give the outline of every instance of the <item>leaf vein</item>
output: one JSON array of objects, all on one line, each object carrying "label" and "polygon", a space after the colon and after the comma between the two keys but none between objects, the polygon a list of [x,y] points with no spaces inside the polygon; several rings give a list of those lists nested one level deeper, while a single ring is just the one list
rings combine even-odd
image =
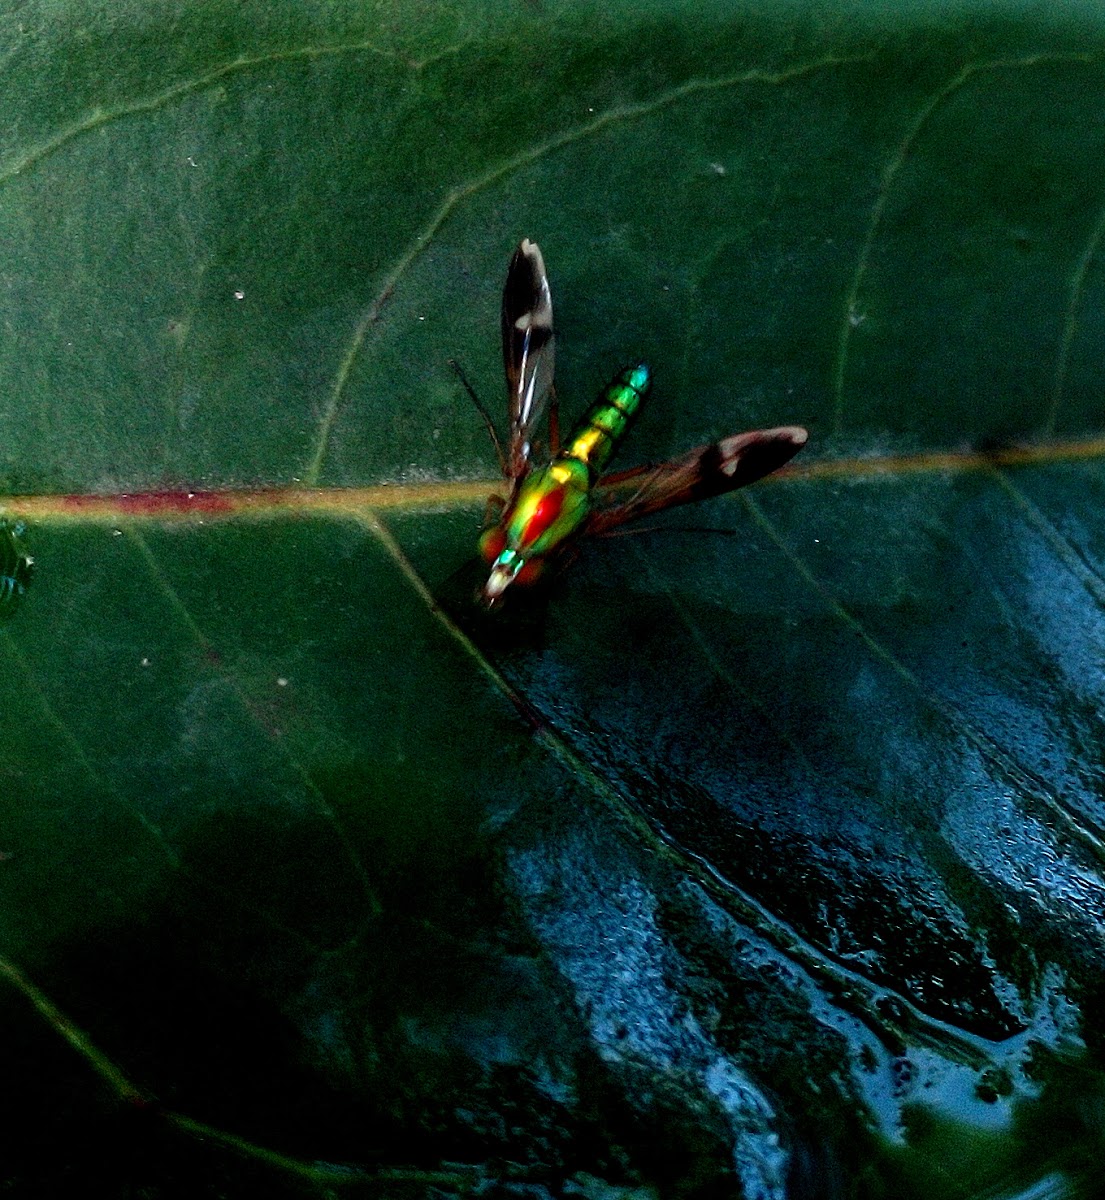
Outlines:
[{"label": "leaf vein", "polygon": [[21,175],[82,136],[117,121],[166,108],[176,101],[199,92],[230,77],[281,62],[306,61],[349,54],[366,53],[394,61],[406,62],[412,71],[418,72],[439,59],[458,52],[469,40],[465,39],[454,46],[448,47],[422,60],[409,59],[394,51],[385,50],[368,41],[354,43],[300,47],[251,56],[243,55],[214,67],[195,77],[183,80],[145,98],[106,108],[94,106],[84,115],[0,168],[0,186]]},{"label": "leaf vein", "polygon": [[1058,347],[1049,413],[1044,429],[1045,436],[1050,437],[1054,434],[1068,370],[1070,351],[1077,328],[1077,315],[1083,301],[1090,267],[1098,252],[1102,239],[1105,235],[1105,206],[1103,206],[1087,240],[1086,245],[1071,277],[1069,297]]},{"label": "leaf vein", "polygon": [[895,992],[900,1015],[894,1019],[881,1012],[879,1003],[888,991],[816,945],[703,859],[657,829],[614,784],[584,758],[558,730],[533,711],[494,664],[440,606],[390,532],[370,510],[361,516],[440,625],[504,696],[531,720],[535,740],[613,816],[625,830],[652,854],[668,860],[737,919],[753,929],[817,983],[832,990],[836,1004],[849,1011],[882,1039],[891,1028],[899,1038],[903,1029],[932,1039],[958,1060],[979,1066],[989,1061],[990,1040],[958,1029],[921,1011],[909,996]]},{"label": "leaf vein", "polygon": [[168,842],[162,830],[134,805],[123,799],[117,787],[110,783],[92,763],[72,729],[50,702],[37,676],[16,644],[10,632],[0,629],[0,635],[10,654],[21,670],[28,688],[36,697],[49,725],[57,731],[75,760],[93,784],[107,795],[113,796],[122,808],[126,810],[152,839],[173,867],[179,869],[181,865],[178,855]]},{"label": "leaf vein", "polygon": [[765,533],[777,546],[803,580],[828,606],[835,616],[855,632],[871,652],[911,688],[956,731],[1027,800],[1045,809],[1063,823],[1083,846],[1101,862],[1105,862],[1105,836],[1092,828],[1083,815],[1075,812],[1049,787],[1046,781],[1024,766],[1002,746],[975,727],[956,706],[926,686],[919,676],[866,628],[862,621],[840,602],[816,576],[804,560],[787,542],[762,510],[754,498],[746,495],[743,501]]},{"label": "leaf vein", "polygon": [[9,630],[0,630],[0,637],[24,675],[31,692],[38,697],[40,706],[49,724],[56,728],[75,759],[91,781],[106,796],[113,797],[120,808],[126,811],[155,843],[173,869],[261,920],[275,930],[315,950],[323,949],[300,932],[278,921],[271,915],[230,892],[216,881],[195,871],[183,863],[162,829],[134,804],[123,798],[118,789],[94,766],[73,731],[50,703],[37,677],[16,645]]},{"label": "leaf vein", "polygon": [[1002,487],[1021,509],[1030,523],[1044,538],[1062,564],[1080,584],[1098,607],[1105,611],[1105,578],[1078,550],[1068,537],[1060,531],[1044,513],[1013,481],[1005,471],[996,470],[995,475]]},{"label": "leaf vein", "polygon": [[[242,684],[231,672],[220,667],[223,678],[229,683],[240,706],[297,776],[316,809],[331,827],[349,858],[363,890],[367,906],[366,921],[374,917],[379,910],[379,902],[360,853],[333,809],[323,795],[305,767],[282,739],[275,737],[260,719]],[[211,644],[173,585],[165,575],[148,544],[139,531],[130,528],[127,535],[143,560],[150,577],[199,647],[206,652],[213,650]]]},{"label": "leaf vein", "polygon": [[385,276],[380,290],[352,332],[348,346],[342,358],[320,419],[316,448],[301,476],[308,486],[318,485],[333,429],[353,367],[395,287],[460,205],[490,186],[568,146],[594,136],[619,122],[641,119],[699,94],[755,84],[777,85],[828,69],[870,61],[871,54],[852,57],[830,56],[774,72],[755,68],[731,75],[710,79],[692,79],[646,101],[616,106],[575,127],[563,131],[516,154],[477,177],[450,190],[436,212]]},{"label": "leaf vein", "polygon": [[859,295],[868,273],[875,244],[880,233],[890,198],[899,176],[915,145],[937,110],[978,75],[989,72],[1029,69],[1037,66],[1068,62],[1088,65],[1101,60],[1101,55],[1084,52],[1056,52],[1039,52],[1020,59],[1005,58],[967,64],[933,91],[905,131],[883,170],[865,234],[859,249],[855,270],[844,300],[833,367],[832,392],[834,399],[833,432],[839,434],[843,428],[845,401],[845,380],[852,332],[863,319],[859,309]]}]

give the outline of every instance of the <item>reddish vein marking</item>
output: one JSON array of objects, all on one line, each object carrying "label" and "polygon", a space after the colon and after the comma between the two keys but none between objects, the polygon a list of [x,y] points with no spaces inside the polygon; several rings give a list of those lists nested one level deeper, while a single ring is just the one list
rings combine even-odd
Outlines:
[{"label": "reddish vein marking", "polygon": [[225,513],[233,510],[235,506],[232,492],[199,492],[155,491],[138,493],[123,493],[110,497],[91,495],[71,494],[59,498],[65,507],[83,510],[100,508],[106,500],[111,504],[113,511],[134,515],[153,516],[192,513]]},{"label": "reddish vein marking", "polygon": [[237,489],[199,491],[191,490],[166,490],[104,494],[27,495],[0,497],[0,511],[31,518],[111,521],[127,517],[175,519],[234,516],[239,514],[317,511],[352,514],[365,509],[423,508],[484,501],[494,485],[485,481],[420,485],[380,485],[375,487],[310,489],[296,488]]}]

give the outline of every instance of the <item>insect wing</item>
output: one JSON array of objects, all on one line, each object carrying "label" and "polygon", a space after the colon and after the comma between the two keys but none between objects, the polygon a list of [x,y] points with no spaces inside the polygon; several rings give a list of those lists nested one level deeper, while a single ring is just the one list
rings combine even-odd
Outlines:
[{"label": "insect wing", "polygon": [[753,483],[783,466],[805,445],[808,435],[804,428],[787,426],[735,435],[695,449],[678,458],[656,466],[636,468],[607,476],[597,484],[592,494],[594,507],[586,526],[587,533],[603,533],[630,521],[680,505],[705,500]]},{"label": "insect wing", "polygon": [[508,475],[515,481],[528,472],[533,431],[545,410],[552,387],[554,367],[553,322],[551,295],[542,255],[536,244],[524,238],[512,258],[504,288],[501,314],[504,368],[507,382],[510,419],[510,442],[507,465]]}]

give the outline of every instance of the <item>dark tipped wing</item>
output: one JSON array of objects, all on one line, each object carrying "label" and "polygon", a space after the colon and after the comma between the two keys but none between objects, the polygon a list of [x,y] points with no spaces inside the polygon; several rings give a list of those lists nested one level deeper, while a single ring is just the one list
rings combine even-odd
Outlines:
[{"label": "dark tipped wing", "polygon": [[512,258],[504,288],[502,306],[502,339],[510,418],[510,441],[507,466],[510,477],[517,479],[528,471],[534,428],[545,410],[553,381],[554,362],[552,305],[550,290],[541,252],[535,243],[524,238]]},{"label": "dark tipped wing", "polygon": [[602,533],[625,523],[678,505],[700,501],[743,487],[773,472],[790,460],[807,443],[807,431],[795,425],[738,434],[695,449],[664,464],[617,473],[600,480],[593,492],[594,509],[588,519],[586,530],[591,533]]}]

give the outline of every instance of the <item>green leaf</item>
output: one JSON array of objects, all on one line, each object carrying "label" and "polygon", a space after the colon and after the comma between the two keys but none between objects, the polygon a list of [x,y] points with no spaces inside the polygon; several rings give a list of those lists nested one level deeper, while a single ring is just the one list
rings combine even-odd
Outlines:
[{"label": "green leaf", "polygon": [[[108,1195],[948,1196],[1092,1193],[1101,1143],[1105,809],[1101,797],[1105,555],[1101,345],[1105,27],[1097,6],[942,3],[511,5],[230,4],[97,6],[72,1],[3,7],[5,122],[0,137],[0,379],[1,597],[34,580],[0,627],[0,952],[11,1195],[73,1192],[95,1177]],[[448,359],[499,403],[498,297],[509,254],[522,235],[539,240],[553,279],[561,411],[568,421],[625,361],[648,359],[658,382],[622,462],[657,460],[746,427],[801,422],[812,436],[797,470],[751,491],[657,521],[668,529],[590,544],[550,590],[491,620],[473,605],[475,543],[496,457]]]}]

